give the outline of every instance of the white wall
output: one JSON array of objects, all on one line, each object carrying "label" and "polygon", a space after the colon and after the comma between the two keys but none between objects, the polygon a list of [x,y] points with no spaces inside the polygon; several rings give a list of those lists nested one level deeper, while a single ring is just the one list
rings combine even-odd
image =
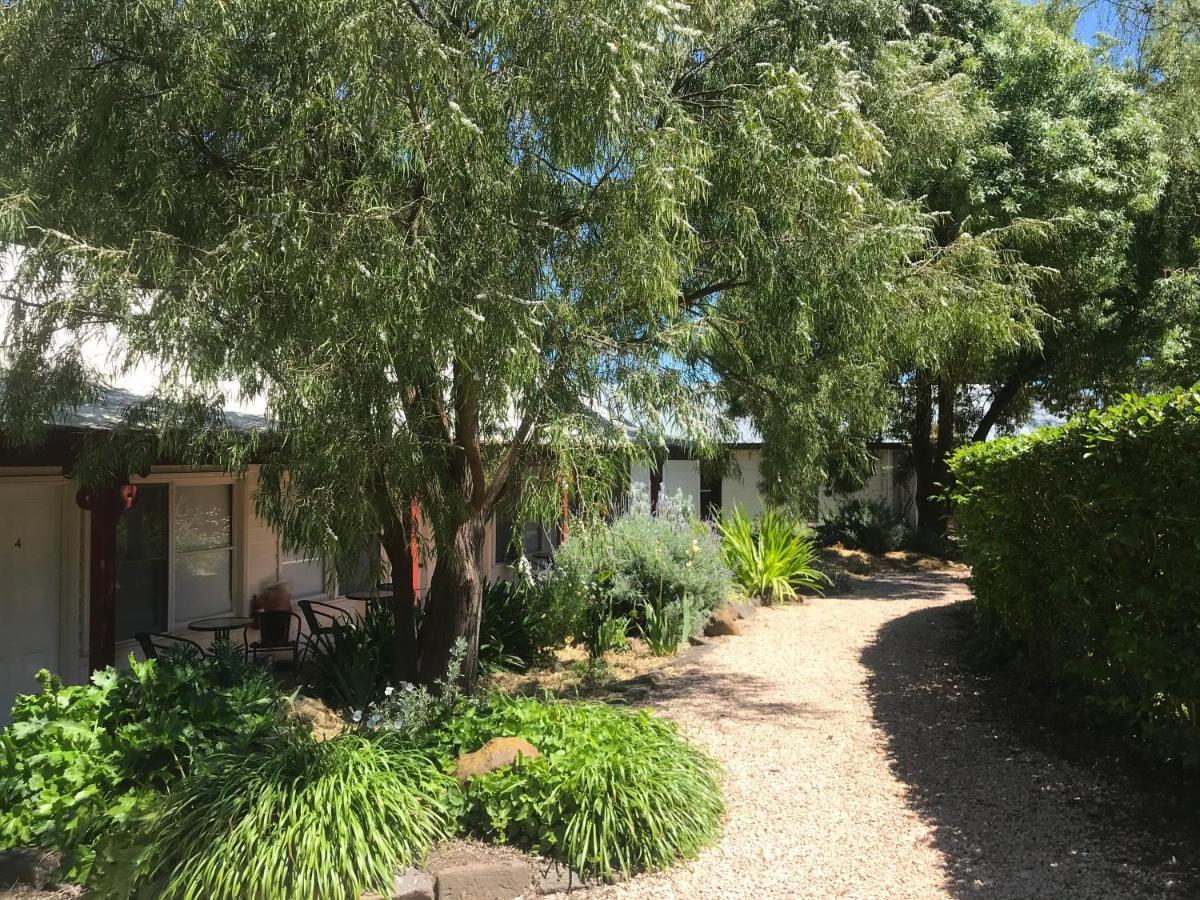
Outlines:
[{"label": "white wall", "polygon": [[650,467],[644,464],[636,463],[631,466],[631,485],[640,486],[644,494],[648,497],[650,493],[651,479],[651,471]]},{"label": "white wall", "polygon": [[[862,489],[848,494],[836,494],[826,487],[818,493],[818,516],[830,514],[844,503],[855,498],[888,504],[895,511],[906,516],[909,524],[913,524],[912,498],[914,489],[911,475],[903,476],[901,468],[904,450],[891,447],[876,448],[876,460],[873,472]],[[750,517],[760,514],[765,504],[759,489],[761,449],[751,448],[731,451],[737,470],[732,471],[722,479],[721,506],[726,509],[738,506]],[[693,511],[699,515],[700,474],[699,463],[692,460],[670,460],[665,463],[662,490],[662,496],[674,495],[677,491],[690,498]],[[638,465],[631,470],[631,483],[649,490],[650,472],[646,466]]]},{"label": "white wall", "polygon": [[692,460],[667,460],[664,466],[661,497],[673,497],[678,493],[682,495],[686,503],[690,503],[693,513],[698,517],[700,513],[700,473],[699,462]]},{"label": "white wall", "polygon": [[833,513],[842,505],[854,499],[885,503],[896,513],[905,516],[910,525],[915,524],[915,512],[911,501],[914,489],[911,475],[906,478],[901,469],[903,451],[896,448],[884,447],[876,450],[876,461],[871,475],[861,489],[848,493],[836,493],[828,488],[821,489],[818,496],[818,515],[822,518]]},{"label": "white wall", "polygon": [[733,450],[732,455],[739,471],[734,471],[722,478],[721,497],[721,505],[723,509],[730,510],[735,506],[739,507],[746,516],[753,517],[759,514],[764,506],[758,487],[760,450],[752,449]]},{"label": "white wall", "polygon": [[255,497],[258,489],[259,466],[251,466],[245,474],[242,495],[242,516],[244,539],[244,580],[243,595],[248,598],[260,593],[266,586],[279,580],[280,552],[278,535],[255,513]]}]

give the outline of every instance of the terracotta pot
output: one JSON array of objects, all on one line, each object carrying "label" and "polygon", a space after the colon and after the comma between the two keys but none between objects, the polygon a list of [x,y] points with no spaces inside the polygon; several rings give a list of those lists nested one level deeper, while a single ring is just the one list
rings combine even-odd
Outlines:
[{"label": "terracotta pot", "polygon": [[289,584],[285,582],[277,582],[268,585],[258,594],[254,602],[253,616],[256,621],[254,627],[258,627],[258,613],[265,611],[283,610],[287,611],[291,610],[291,596]]}]

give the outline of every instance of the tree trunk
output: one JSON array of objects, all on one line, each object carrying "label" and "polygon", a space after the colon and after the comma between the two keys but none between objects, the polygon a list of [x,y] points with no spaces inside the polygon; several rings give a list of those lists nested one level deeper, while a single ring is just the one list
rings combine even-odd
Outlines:
[{"label": "tree trunk", "polygon": [[938,533],[944,536],[948,533],[950,509],[944,494],[951,485],[952,475],[947,459],[954,449],[954,405],[956,389],[954,383],[943,377],[938,384],[938,408],[936,450],[932,467],[934,487],[937,493],[936,500],[937,519],[934,524]]},{"label": "tree trunk", "polygon": [[931,434],[933,422],[933,409],[932,386],[928,378],[919,372],[914,381],[915,400],[911,436],[914,473],[916,481],[916,493],[917,527],[921,530],[934,529],[938,514],[934,498],[933,449],[931,443]]},{"label": "tree trunk", "polygon": [[418,675],[421,684],[433,684],[446,675],[451,650],[456,640],[463,637],[468,649],[460,679],[467,690],[473,689],[476,678],[483,582],[482,561],[485,518],[478,514],[460,526],[450,540],[438,546],[435,567],[427,596],[419,634],[420,656]]},{"label": "tree trunk", "polygon": [[411,545],[407,528],[386,529],[383,535],[383,543],[392,567],[393,597],[391,607],[395,625],[395,637],[392,650],[392,676],[395,683],[405,682],[416,683],[418,676],[418,649],[415,606],[416,598],[409,569]]}]

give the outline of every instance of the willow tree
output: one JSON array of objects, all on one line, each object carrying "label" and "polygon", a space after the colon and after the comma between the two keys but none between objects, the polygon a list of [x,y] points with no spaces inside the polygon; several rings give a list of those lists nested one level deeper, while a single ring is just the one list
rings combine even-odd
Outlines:
[{"label": "willow tree", "polygon": [[1131,250],[1138,219],[1154,207],[1162,187],[1164,167],[1157,128],[1137,91],[1115,70],[1070,34],[1074,19],[1065,8],[996,0],[975,29],[958,20],[958,33],[940,36],[954,68],[967,78],[977,105],[977,129],[948,163],[910,170],[911,190],[945,212],[937,226],[938,243],[950,245],[969,233],[994,235],[999,250],[1012,256],[1031,273],[1033,334],[1007,344],[979,340],[970,330],[949,338],[933,359],[916,354],[901,382],[902,403],[897,431],[911,435],[918,486],[918,513],[923,528],[944,529],[944,509],[937,497],[949,476],[944,459],[961,440],[984,440],[997,424],[1021,418],[1034,398],[1063,405],[1090,393],[1119,356],[1138,356],[1135,334],[1153,314],[1150,299],[1137,291]]},{"label": "willow tree", "polygon": [[[398,578],[399,675],[437,678],[458,635],[477,645],[483,528],[502,501],[536,511],[569,484],[583,501],[608,495],[613,473],[669,429],[702,447],[721,435],[719,410],[742,378],[764,422],[830,423],[827,430],[777,430],[810,460],[849,423],[873,421],[893,342],[890,313],[913,306],[895,287],[930,245],[931,220],[916,205],[887,197],[877,175],[888,155],[881,130],[868,118],[858,48],[879,46],[903,22],[902,5],[868,0],[829,5],[817,20],[811,3],[498,0],[494,2],[325,0],[161,3],[21,0],[0,7],[0,222],[22,254],[0,403],[11,431],[86,393],[90,376],[71,339],[91,326],[111,329],[121,359],[154,359],[165,371],[161,396],[128,412],[144,459],[170,440],[175,451],[237,467],[253,452],[263,465],[257,508],[292,543],[346,561],[379,536],[392,560],[404,558],[414,531],[413,500],[427,523],[436,564],[419,631]],[[212,393],[222,380],[265,400],[273,430],[263,439],[188,424],[178,415],[215,407],[170,401]],[[121,478],[136,453],[84,470]],[[786,347],[790,341],[815,389],[799,390]],[[634,443],[604,410],[628,413],[644,439]],[[827,22],[856,31],[853,44],[831,40]],[[712,379],[717,354],[728,379]]]}]

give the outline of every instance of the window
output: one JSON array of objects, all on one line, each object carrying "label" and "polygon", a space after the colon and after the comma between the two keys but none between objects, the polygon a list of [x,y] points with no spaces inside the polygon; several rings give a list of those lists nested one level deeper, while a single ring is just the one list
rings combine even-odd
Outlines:
[{"label": "window", "polygon": [[232,579],[233,563],[232,486],[228,484],[215,485],[181,486],[176,487],[175,533],[175,620],[181,622],[205,616],[231,612],[233,607]]},{"label": "window", "polygon": [[338,569],[337,578],[337,587],[339,592],[343,593],[368,590],[374,589],[378,584],[381,560],[381,548],[377,542],[363,549],[356,563],[347,568]]},{"label": "window", "polygon": [[700,517],[704,520],[711,520],[717,517],[722,503],[722,480],[720,476],[706,471],[707,465],[701,464],[700,469]]},{"label": "window", "polygon": [[[538,523],[526,523],[523,528],[521,543],[522,552],[529,559],[546,559],[551,555],[557,542],[546,527]],[[495,522],[496,545],[495,550],[495,563],[505,565],[513,565],[521,555],[514,544],[513,535],[514,524],[510,516],[497,516]]]},{"label": "window", "polygon": [[130,641],[138,631],[166,631],[180,628],[196,618],[231,613],[234,606],[233,570],[234,566],[233,489],[232,483],[151,482],[139,484],[135,504],[117,520],[117,549],[116,639]]},{"label": "window", "polygon": [[168,623],[168,485],[139,485],[135,502],[118,520],[116,563],[117,588],[116,605],[116,640],[131,640],[138,631],[165,631]]},{"label": "window", "polygon": [[304,551],[289,551],[284,548],[281,554],[280,580],[289,584],[291,593],[294,599],[302,599],[326,595],[325,569],[321,559],[309,555]]}]

